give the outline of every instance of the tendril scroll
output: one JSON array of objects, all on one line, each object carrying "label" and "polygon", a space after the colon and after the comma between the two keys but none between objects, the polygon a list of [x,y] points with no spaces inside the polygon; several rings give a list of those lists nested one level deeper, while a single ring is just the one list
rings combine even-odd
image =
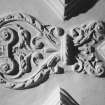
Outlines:
[{"label": "tendril scroll", "polygon": [[83,73],[99,77],[100,76],[102,76],[105,72],[105,65],[104,63],[105,59],[105,55],[104,51],[105,47],[105,23],[102,21],[96,21],[92,22],[89,24],[85,24],[75,28],[71,29],[69,33],[67,32],[63,29],[55,26],[47,25],[42,24],[39,20],[27,14],[23,13],[14,13],[8,15],[1,18],[0,19],[0,83],[4,85],[9,88],[16,89],[24,89],[40,85],[42,83],[48,79],[51,74],[53,74],[64,73],[65,69],[65,67],[70,66],[70,69],[79,73]]},{"label": "tendril scroll", "polygon": [[27,14],[21,13],[13,13],[15,14],[10,14],[1,18],[0,21],[0,83],[1,83],[7,87],[9,88],[16,89],[22,89],[29,88],[31,87],[40,85],[43,82],[48,79],[49,75],[52,73],[58,73],[58,70],[63,70],[60,66],[60,61],[61,61],[59,49],[60,49],[61,42],[59,38],[60,35],[61,37],[63,33],[63,29],[54,27],[48,25],[44,25],[35,18]]}]

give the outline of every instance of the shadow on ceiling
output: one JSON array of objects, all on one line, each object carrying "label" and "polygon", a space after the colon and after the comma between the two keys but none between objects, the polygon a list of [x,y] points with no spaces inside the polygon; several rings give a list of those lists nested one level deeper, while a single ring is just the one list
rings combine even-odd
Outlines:
[{"label": "shadow on ceiling", "polygon": [[59,89],[61,89],[60,94],[61,105],[79,105],[73,97],[65,90],[61,88]]},{"label": "shadow on ceiling", "polygon": [[75,1],[73,3],[73,1],[69,3],[68,4],[65,8],[64,20],[68,20],[73,17],[77,16],[82,13],[85,13],[93,7],[99,0],[79,0]]}]

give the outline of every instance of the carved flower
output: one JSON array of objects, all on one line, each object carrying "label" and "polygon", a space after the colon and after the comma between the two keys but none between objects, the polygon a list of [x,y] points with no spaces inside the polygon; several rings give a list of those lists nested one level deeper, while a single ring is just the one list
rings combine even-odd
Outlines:
[{"label": "carved flower", "polygon": [[37,49],[42,49],[44,46],[44,44],[41,38],[35,37],[34,39],[33,37],[32,43],[36,50]]},{"label": "carved flower", "polygon": [[5,41],[9,40],[11,37],[11,31],[10,33],[8,29],[3,29],[1,34],[1,38]]},{"label": "carved flower", "polygon": [[100,62],[97,62],[95,68],[95,72],[96,76],[100,76],[104,73],[105,69],[103,66],[104,65]]},{"label": "carved flower", "polygon": [[105,32],[105,23],[101,22],[99,22],[96,27],[97,31],[101,34],[104,34]]},{"label": "carved flower", "polygon": [[33,61],[38,67],[39,60],[43,60],[44,58],[42,54],[40,53],[36,53],[33,57]]},{"label": "carved flower", "polygon": [[1,68],[3,73],[7,73],[10,69],[10,65],[7,63],[3,64],[2,64]]}]

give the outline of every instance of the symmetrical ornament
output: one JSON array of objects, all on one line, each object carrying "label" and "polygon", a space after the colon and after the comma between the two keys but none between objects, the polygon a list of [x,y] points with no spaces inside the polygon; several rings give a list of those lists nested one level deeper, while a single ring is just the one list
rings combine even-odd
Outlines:
[{"label": "symmetrical ornament", "polygon": [[62,29],[50,26],[42,25],[38,20],[31,16],[26,14],[20,13],[13,13],[15,14],[10,14],[0,19],[0,77],[0,82],[10,88],[17,89],[21,89],[28,88],[33,86],[37,86],[41,83],[45,81],[49,76],[49,74],[54,73],[58,73],[57,69],[58,70],[61,71],[63,70],[61,66],[60,68],[61,63],[60,60],[60,51],[59,51],[61,44],[59,37],[60,35],[61,37],[63,33]]},{"label": "symmetrical ornament", "polygon": [[105,65],[104,63],[105,59],[105,55],[104,51],[105,47],[105,23],[102,21],[96,21],[92,22],[89,24],[85,24],[81,26],[72,29],[71,28],[69,33],[64,31],[64,29],[57,27],[49,25],[44,25],[35,18],[27,14],[21,13],[14,13],[8,15],[1,18],[0,19],[0,83],[4,84],[6,87],[16,89],[22,89],[29,88],[31,87],[40,85],[42,83],[47,80],[50,74],[56,74],[63,73],[67,66],[71,68],[68,70],[70,70],[95,76],[102,76],[105,72]]},{"label": "symmetrical ornament", "polygon": [[79,105],[74,99],[68,92],[61,88],[57,87],[48,98],[43,105]]}]

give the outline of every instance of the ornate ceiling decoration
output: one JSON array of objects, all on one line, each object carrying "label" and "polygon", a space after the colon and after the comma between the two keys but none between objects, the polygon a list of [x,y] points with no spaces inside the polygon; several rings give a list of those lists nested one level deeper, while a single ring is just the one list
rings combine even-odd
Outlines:
[{"label": "ornate ceiling decoration", "polygon": [[1,18],[0,19],[0,83],[4,85],[9,88],[16,89],[22,89],[29,88],[40,85],[42,83],[48,79],[51,74],[57,74],[64,73],[65,69],[65,67],[69,66],[70,67],[69,71],[74,71],[99,77],[105,74],[104,56],[105,57],[104,51],[105,27],[105,23],[102,21],[96,21],[88,23],[72,29],[70,29],[70,32],[65,32],[65,30],[61,28],[55,26],[47,25],[42,24],[40,21],[33,17],[27,14],[21,13],[15,13],[7,15]]},{"label": "ornate ceiling decoration", "polygon": [[[57,69],[62,70],[63,70],[60,66],[60,51],[59,51],[61,43],[59,37],[60,36],[62,36],[62,29],[54,27],[47,25],[49,26],[42,25],[38,20],[31,16],[26,14],[20,13],[13,13],[15,14],[10,14],[0,19],[0,73],[1,79],[0,77],[0,82],[6,86],[6,87],[16,89],[21,89],[28,88],[33,86],[37,86],[41,83],[45,81],[49,76],[49,74],[53,73],[57,73]],[[59,61],[59,65],[58,63]]]},{"label": "ornate ceiling decoration", "polygon": [[[105,70],[104,57],[105,57],[104,54],[104,49],[105,45],[104,47],[105,39],[105,23],[102,21],[93,21],[95,22],[91,22],[87,24],[82,25],[79,27],[74,28],[70,30],[70,34],[72,38],[73,44],[72,48],[69,43],[68,41],[67,46],[68,46],[67,51],[67,55],[69,59],[67,63],[71,63],[69,64],[72,65],[72,69],[77,72],[81,72],[87,74],[95,76],[100,76],[104,75]],[[70,62],[72,58],[74,59],[71,61],[76,61],[74,62]],[[73,52],[69,54],[68,51],[70,49],[69,53],[70,52]]]}]

